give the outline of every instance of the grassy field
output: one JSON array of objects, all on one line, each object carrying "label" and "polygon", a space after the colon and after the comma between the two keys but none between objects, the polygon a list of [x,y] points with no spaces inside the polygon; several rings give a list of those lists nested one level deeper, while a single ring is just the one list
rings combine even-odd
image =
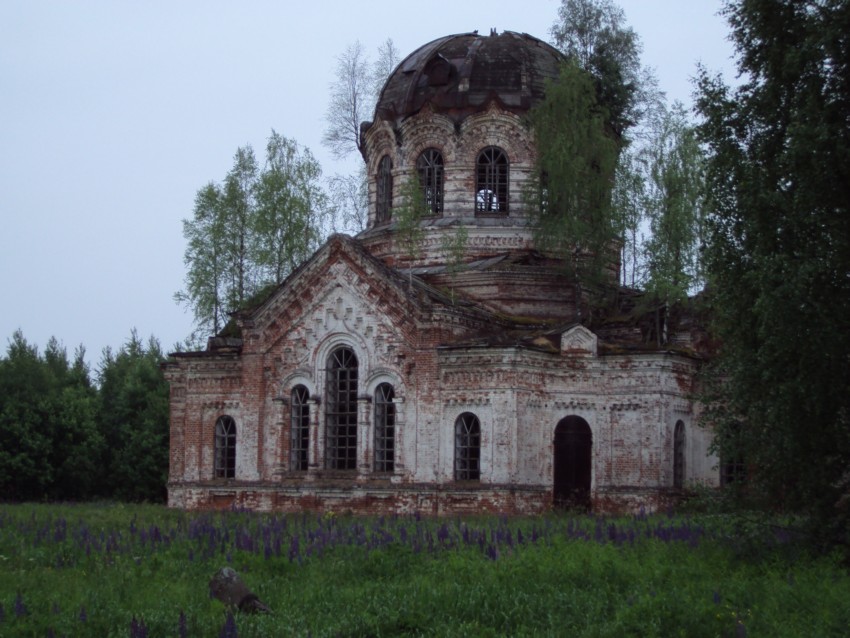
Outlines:
[{"label": "grassy field", "polygon": [[[626,519],[560,516],[516,519],[495,518],[431,519],[415,517],[356,518],[328,515],[264,515],[245,512],[183,513],[156,506],[96,504],[92,505],[0,505],[0,636],[385,636],[408,635],[457,636],[845,636],[850,634],[850,577],[833,558],[808,556],[772,528],[744,528],[729,518],[641,517]],[[271,615],[230,614],[209,593],[209,580],[222,566],[231,566],[273,611]]]}]

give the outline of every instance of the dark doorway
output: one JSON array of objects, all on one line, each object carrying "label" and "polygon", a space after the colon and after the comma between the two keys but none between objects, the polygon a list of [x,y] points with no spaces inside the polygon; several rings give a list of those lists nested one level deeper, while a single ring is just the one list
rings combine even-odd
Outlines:
[{"label": "dark doorway", "polygon": [[590,503],[592,434],[589,425],[582,417],[570,416],[561,420],[555,428],[554,445],[554,480],[553,503],[556,508],[571,508],[590,509]]}]

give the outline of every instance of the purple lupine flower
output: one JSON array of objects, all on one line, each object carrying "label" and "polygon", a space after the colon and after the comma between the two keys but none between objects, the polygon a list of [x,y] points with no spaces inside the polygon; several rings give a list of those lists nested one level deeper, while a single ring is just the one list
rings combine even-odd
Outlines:
[{"label": "purple lupine flower", "polygon": [[293,535],[290,543],[290,547],[288,555],[290,562],[292,562],[299,558],[299,550],[300,552],[299,543],[299,538],[297,535]]},{"label": "purple lupine flower", "polygon": [[84,606],[81,606],[79,614],[79,621],[83,623],[87,622],[87,614]]},{"label": "purple lupine flower", "polygon": [[179,617],[178,624],[178,634],[179,638],[187,638],[188,634],[186,618],[185,613],[181,610]]},{"label": "purple lupine flower", "polygon": [[54,536],[54,542],[62,542],[66,539],[67,531],[67,524],[65,519],[61,518],[56,521]]},{"label": "purple lupine flower", "polygon": [[714,589],[713,596],[713,601],[715,605],[720,605],[721,603],[721,597],[718,591]]},{"label": "purple lupine flower", "polygon": [[13,608],[15,616],[19,618],[28,614],[27,608],[23,600],[21,593],[17,592]]},{"label": "purple lupine flower", "polygon": [[5,617],[5,610],[1,602],[0,605],[0,624],[4,623]]},{"label": "purple lupine flower", "polygon": [[226,621],[221,630],[218,638],[238,638],[237,628],[236,624],[235,619],[232,613],[228,612]]},{"label": "purple lupine flower", "polygon": [[148,631],[146,626],[142,620],[138,620],[133,616],[130,627],[130,638],[148,638]]},{"label": "purple lupine flower", "polygon": [[487,548],[486,553],[487,557],[495,561],[498,557],[498,553],[495,546],[490,543]]}]

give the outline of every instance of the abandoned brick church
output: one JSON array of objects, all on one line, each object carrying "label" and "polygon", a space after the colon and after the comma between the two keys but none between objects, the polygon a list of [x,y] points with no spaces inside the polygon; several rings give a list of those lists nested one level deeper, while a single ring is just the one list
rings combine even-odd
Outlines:
[{"label": "abandoned brick church", "polygon": [[[205,351],[174,354],[164,368],[171,387],[169,506],[186,508],[231,507],[289,511],[305,509],[378,513],[539,512],[566,505],[588,506],[599,512],[663,507],[687,483],[718,483],[717,459],[709,454],[710,434],[697,426],[699,406],[691,397],[704,338],[697,324],[683,313],[660,346],[632,305],[637,292],[617,287],[616,267],[610,278],[621,299],[619,312],[588,313],[588,296],[567,278],[558,260],[535,251],[523,190],[534,167],[535,144],[524,115],[542,99],[546,80],[557,76],[561,55],[549,45],[524,33],[493,33],[487,37],[472,33],[442,37],[415,50],[393,72],[380,95],[373,121],[362,125],[363,153],[369,179],[369,227],[354,238],[335,234],[260,306],[236,316],[242,338],[211,337]],[[419,254],[404,249],[393,214],[407,183],[422,190],[429,214],[423,221]],[[459,236],[465,228],[462,259],[451,258],[446,239]]]}]

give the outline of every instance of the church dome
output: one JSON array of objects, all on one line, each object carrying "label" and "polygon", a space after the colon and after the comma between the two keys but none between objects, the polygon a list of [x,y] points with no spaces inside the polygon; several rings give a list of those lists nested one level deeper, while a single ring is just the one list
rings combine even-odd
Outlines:
[{"label": "church dome", "polygon": [[436,111],[458,122],[495,100],[503,110],[522,114],[544,98],[546,80],[556,78],[563,55],[550,45],[530,35],[508,31],[498,34],[494,31],[487,37],[476,32],[446,36],[424,45],[405,58],[387,80],[376,106],[375,120],[399,121],[419,112],[427,103]]}]

